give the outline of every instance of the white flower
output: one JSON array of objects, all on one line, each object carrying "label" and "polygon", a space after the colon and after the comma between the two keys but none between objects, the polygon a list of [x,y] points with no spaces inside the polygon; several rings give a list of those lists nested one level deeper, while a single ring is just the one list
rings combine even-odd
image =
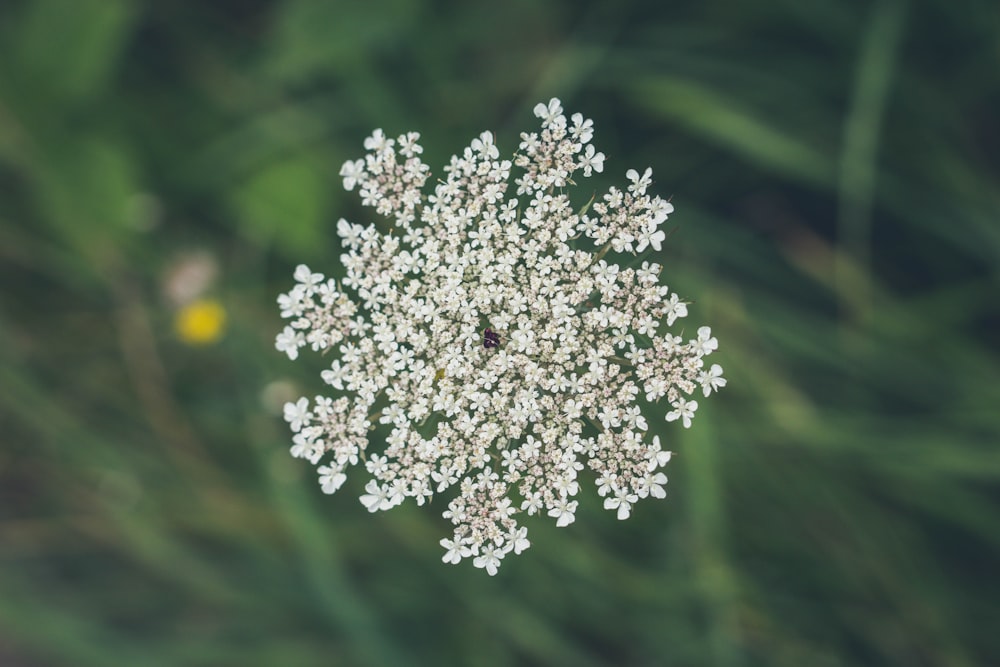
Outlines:
[{"label": "white flower", "polygon": [[362,225],[352,224],[342,218],[337,222],[337,233],[343,239],[344,243],[347,247],[355,247],[359,245],[364,230]]},{"label": "white flower", "polygon": [[615,482],[614,475],[612,474],[606,477],[604,476],[599,477],[596,481],[598,488],[598,493],[602,498],[615,489]]},{"label": "white flower", "polygon": [[667,413],[666,418],[667,421],[674,421],[681,418],[684,428],[690,428],[694,414],[698,407],[698,401],[688,401],[683,398],[679,398],[678,400],[672,403],[674,410]]},{"label": "white flower", "polygon": [[569,501],[563,499],[558,502],[557,506],[549,510],[548,516],[557,519],[556,527],[563,527],[567,526],[575,521],[575,512],[578,505],[578,501]]},{"label": "white flower", "polygon": [[511,545],[515,555],[519,555],[530,546],[530,542],[527,538],[527,528],[523,527],[519,527],[513,534],[508,535],[507,543]]},{"label": "white flower", "polygon": [[625,489],[620,489],[616,495],[605,498],[604,503],[604,508],[610,510],[617,510],[617,519],[624,520],[628,518],[630,514],[632,505],[639,500],[637,494],[629,493]]},{"label": "white flower", "polygon": [[471,149],[486,158],[494,160],[499,158],[499,151],[494,143],[493,135],[490,131],[486,131],[481,134],[479,138],[475,139],[471,142]]},{"label": "white flower", "polygon": [[287,325],[282,332],[277,336],[275,346],[278,351],[285,352],[288,356],[290,360],[295,360],[298,355],[298,349],[305,345],[305,339],[302,333],[293,329]]},{"label": "white flower", "polygon": [[379,153],[384,152],[392,147],[394,143],[392,139],[387,138],[381,129],[376,129],[371,136],[365,139],[364,144],[365,149],[374,152]]},{"label": "white flower", "polygon": [[652,221],[656,226],[658,226],[667,219],[668,215],[673,212],[674,208],[670,202],[663,200],[659,197],[655,197],[652,202],[650,210]]},{"label": "white flower", "polygon": [[445,538],[440,540],[440,544],[445,548],[446,552],[441,560],[446,563],[457,564],[463,558],[472,555],[472,551],[458,540],[450,540]]},{"label": "white flower", "polygon": [[346,161],[342,166],[339,175],[343,177],[343,185],[346,191],[351,191],[364,176],[364,160],[356,160],[354,161]]},{"label": "white flower", "polygon": [[713,364],[708,371],[702,372],[698,380],[702,387],[704,396],[708,397],[712,391],[716,391],[720,388],[726,386],[727,382],[722,376],[723,370],[719,364]]},{"label": "white flower", "polygon": [[663,487],[668,481],[666,476],[662,473],[651,473],[646,477],[646,482],[648,486],[648,494],[656,498],[662,499],[666,497],[666,492]]},{"label": "white flower", "polygon": [[672,457],[672,452],[668,451],[662,451],[659,436],[655,434],[650,451],[651,457],[647,468],[651,472],[657,468],[665,466],[669,462]]},{"label": "white flower", "polygon": [[665,233],[661,230],[657,230],[655,223],[650,222],[644,230],[638,236],[637,241],[636,252],[642,252],[647,246],[651,246],[656,251],[660,251],[662,247],[662,243],[665,238]]},{"label": "white flower", "polygon": [[606,156],[601,152],[595,152],[594,146],[588,144],[583,155],[581,156],[579,165],[583,170],[585,176],[589,178],[594,170],[599,173],[603,172],[603,162]]},{"label": "white flower", "polygon": [[651,336],[654,335],[659,325],[659,322],[647,314],[639,318],[636,324],[636,331],[641,335]]},{"label": "white flower", "polygon": [[710,327],[705,326],[698,328],[698,349],[706,356],[718,348],[718,342],[716,338],[712,337]]},{"label": "white flower", "polygon": [[358,189],[361,202],[388,220],[359,224],[340,219],[335,228],[343,247],[336,281],[301,264],[294,271],[295,284],[277,300],[285,325],[274,346],[294,360],[305,345],[325,355],[320,375],[330,395],[289,402],[283,412],[293,432],[291,454],[317,465],[322,491],[334,494],[351,474],[368,475],[360,502],[371,512],[387,510],[409,499],[422,506],[436,494],[447,495],[444,514],[454,533],[441,541],[446,564],[471,557],[475,566],[495,575],[506,554],[520,554],[530,546],[521,516],[545,513],[561,528],[575,522],[582,469],[590,468],[605,506],[625,520],[639,499],[665,497],[663,468],[672,456],[648,430],[642,401],[670,403],[667,419],[689,427],[698,405],[690,396],[700,388],[706,396],[725,385],[721,368],[702,361],[719,346],[707,326],[689,341],[667,329],[687,314],[687,304],[660,282],[663,267],[620,255],[660,250],[666,234],[659,228],[673,210],[673,204],[648,193],[653,171],[627,170],[628,184],[575,202],[569,197],[576,178],[603,171],[605,156],[592,145],[593,123],[578,113],[568,119],[558,98],[534,107],[542,128],[521,134],[519,152],[505,160],[492,132],[481,132],[432,179],[415,131],[390,138],[379,129],[364,141],[366,154],[340,168],[346,190]]},{"label": "white flower", "polygon": [[522,502],[521,506],[521,510],[526,512],[529,515],[533,515],[539,512],[542,508],[542,497],[541,493],[535,493],[530,495],[530,497]]},{"label": "white flower", "polygon": [[641,177],[636,170],[632,169],[627,171],[626,176],[632,183],[628,188],[630,192],[641,195],[644,194],[647,188],[652,182],[651,178],[652,170],[648,167]]},{"label": "white flower", "polygon": [[324,275],[319,273],[313,273],[305,264],[299,264],[295,270],[294,277],[307,291],[311,290],[323,281]]},{"label": "white flower", "polygon": [[293,289],[290,293],[279,295],[278,300],[279,307],[283,318],[297,318],[302,316],[306,305],[303,301],[303,291]]},{"label": "white flower", "polygon": [[581,143],[586,144],[593,138],[593,121],[589,119],[584,119],[583,115],[579,113],[575,113],[571,118],[573,125],[569,130],[569,134],[577,141]]},{"label": "white flower", "polygon": [[548,104],[538,103],[534,108],[534,113],[538,118],[542,119],[542,127],[545,128],[557,122],[559,118],[562,118],[562,109],[561,102],[556,98],[552,98]]},{"label": "white flower", "polygon": [[327,494],[332,494],[340,488],[346,480],[346,475],[336,469],[326,466],[321,466],[317,469],[320,474],[319,481],[321,485],[323,492]]},{"label": "white flower", "polygon": [[[404,135],[399,137],[400,153],[406,157],[413,157],[423,152],[423,148],[417,143],[421,135],[418,132],[409,132]],[[351,188],[345,188],[349,190]]]},{"label": "white flower", "polygon": [[500,561],[503,556],[503,552],[491,545],[486,545],[481,548],[481,553],[473,559],[473,563],[476,568],[485,568],[490,576],[495,576],[500,565]]},{"label": "white flower", "polygon": [[672,325],[676,319],[686,317],[688,313],[686,304],[680,301],[678,296],[672,293],[665,312],[667,324]]},{"label": "white flower", "polygon": [[284,406],[284,418],[290,425],[292,431],[297,432],[305,425],[309,425],[312,415],[309,410],[309,402],[307,398],[302,397],[295,403],[287,402]]},{"label": "white flower", "polygon": [[374,479],[369,481],[365,488],[367,493],[360,497],[361,503],[371,512],[388,509],[392,507],[391,494],[389,490],[379,485]]}]

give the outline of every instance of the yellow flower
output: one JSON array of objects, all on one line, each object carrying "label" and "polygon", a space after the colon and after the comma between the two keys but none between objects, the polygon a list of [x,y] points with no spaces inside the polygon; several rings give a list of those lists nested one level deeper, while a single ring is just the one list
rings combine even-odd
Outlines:
[{"label": "yellow flower", "polygon": [[209,299],[200,299],[186,305],[176,312],[174,323],[174,329],[181,341],[191,345],[205,345],[213,343],[220,339],[224,330],[226,319],[226,312],[222,304],[215,300]]}]

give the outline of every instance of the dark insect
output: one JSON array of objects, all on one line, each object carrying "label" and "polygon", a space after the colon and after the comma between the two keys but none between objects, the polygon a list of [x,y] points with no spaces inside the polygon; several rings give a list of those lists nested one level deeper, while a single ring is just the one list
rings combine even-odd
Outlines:
[{"label": "dark insect", "polygon": [[484,348],[497,348],[500,344],[500,337],[498,333],[494,332],[491,328],[487,327],[484,331],[484,339],[483,344]]}]

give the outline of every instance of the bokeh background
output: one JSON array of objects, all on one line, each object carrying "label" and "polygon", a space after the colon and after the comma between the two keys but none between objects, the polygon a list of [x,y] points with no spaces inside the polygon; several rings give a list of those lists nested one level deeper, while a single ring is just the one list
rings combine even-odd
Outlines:
[{"label": "bokeh background", "polygon": [[[1000,335],[1000,6],[994,1],[841,0],[541,2],[230,0],[170,2],[115,0],[3,0],[0,11],[0,665],[15,667],[433,665],[981,666],[1000,663]],[[490,577],[470,564],[442,565],[443,503],[371,515],[358,503],[363,474],[332,498],[322,495],[310,465],[290,458],[281,401],[321,389],[317,356],[292,363],[272,348],[280,323],[275,300],[300,262],[337,275],[336,219],[372,220],[336,176],[373,128],[420,131],[433,169],[487,128],[507,154],[534,123],[531,106],[554,96],[593,119],[607,170],[577,191],[584,198],[622,180],[626,168],[652,166],[658,194],[674,197],[676,229],[659,257],[670,286],[693,301],[689,323],[713,325],[730,386],[703,405],[690,432],[648,414],[676,456],[666,501],[641,502],[628,522],[620,522],[587,490],[575,525],[557,530],[548,519],[528,522],[534,547]]]}]

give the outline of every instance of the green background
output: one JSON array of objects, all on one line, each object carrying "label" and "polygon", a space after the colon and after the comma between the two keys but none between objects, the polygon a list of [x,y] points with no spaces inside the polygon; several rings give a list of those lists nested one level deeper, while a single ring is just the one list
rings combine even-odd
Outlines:
[{"label": "green background", "polygon": [[[671,2],[408,2],[7,0],[0,9],[0,664],[18,667],[125,665],[558,665],[973,666],[999,664],[1000,458],[1000,6],[994,0],[938,2],[808,0]],[[578,198],[622,182],[625,169],[653,167],[656,193],[674,198],[676,230],[659,256],[669,285],[691,301],[689,325],[712,324],[730,385],[702,406],[689,432],[649,411],[650,421],[673,451],[667,501],[642,501],[626,523],[603,509],[588,483],[575,525],[557,530],[549,519],[528,522],[534,547],[490,577],[470,564],[442,565],[443,503],[369,515],[357,500],[365,475],[355,475],[337,496],[323,496],[309,464],[289,458],[290,433],[261,394],[271,382],[290,381],[304,394],[321,390],[318,356],[292,363],[272,348],[281,325],[275,300],[300,262],[337,274],[336,218],[373,219],[336,176],[373,128],[420,131],[433,171],[483,129],[494,130],[505,155],[536,122],[530,108],[554,96],[596,122],[595,144],[608,155],[605,172],[578,189]],[[220,268],[210,292],[228,311],[228,328],[219,344],[196,348],[176,339],[163,284],[178,256],[206,252]]]}]

